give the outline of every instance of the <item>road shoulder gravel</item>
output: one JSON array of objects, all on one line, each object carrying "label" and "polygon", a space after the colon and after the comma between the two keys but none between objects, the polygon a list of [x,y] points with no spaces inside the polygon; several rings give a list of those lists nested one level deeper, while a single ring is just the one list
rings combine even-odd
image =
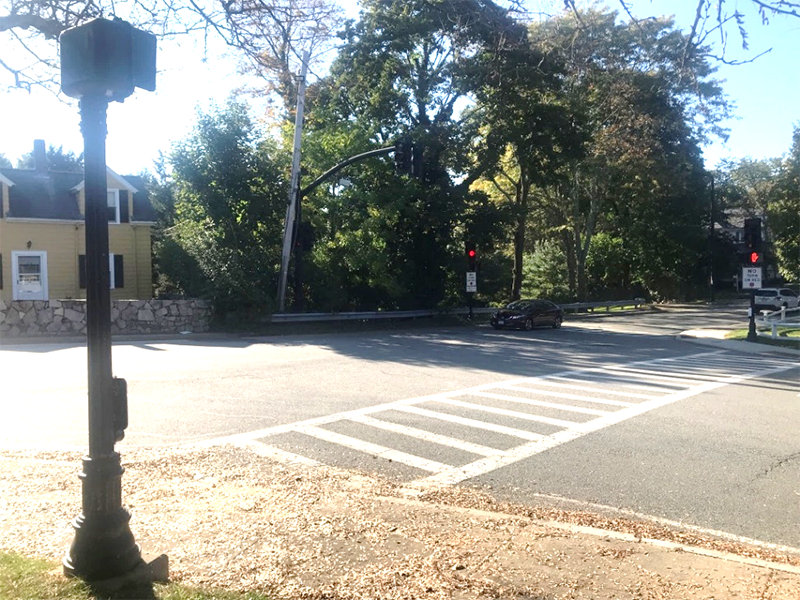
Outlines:
[{"label": "road shoulder gravel", "polygon": [[[800,582],[800,555],[703,536],[644,521],[625,520],[584,512],[500,503],[484,492],[460,486],[411,491],[394,482],[327,467],[277,462],[236,446],[205,448],[123,449],[123,498],[133,514],[132,529],[144,552],[169,555],[171,577],[189,585],[236,590],[259,590],[284,599],[517,598],[724,599],[761,598],[796,600]],[[79,452],[0,451],[0,548],[60,560],[73,537],[70,522],[80,508]]]}]

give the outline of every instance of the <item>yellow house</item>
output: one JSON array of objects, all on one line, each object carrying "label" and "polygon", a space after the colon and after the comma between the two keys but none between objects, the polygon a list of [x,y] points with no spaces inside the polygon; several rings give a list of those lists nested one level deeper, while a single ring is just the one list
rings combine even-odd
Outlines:
[{"label": "yellow house", "polygon": [[[85,202],[83,174],[48,171],[43,141],[36,140],[34,147],[34,169],[0,168],[0,296],[3,301],[85,299]],[[121,176],[108,169],[107,174],[108,193],[107,198],[109,229],[109,259],[111,299],[151,299],[152,293],[151,230],[156,218],[141,177]]]}]

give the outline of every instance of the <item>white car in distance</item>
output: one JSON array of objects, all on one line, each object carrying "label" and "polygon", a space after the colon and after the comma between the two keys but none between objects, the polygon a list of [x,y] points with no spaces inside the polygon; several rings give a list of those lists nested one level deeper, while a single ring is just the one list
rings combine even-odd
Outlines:
[{"label": "white car in distance", "polygon": [[755,306],[756,310],[768,309],[771,310],[778,310],[783,307],[788,308],[797,308],[800,300],[797,293],[788,288],[763,288],[755,290]]}]

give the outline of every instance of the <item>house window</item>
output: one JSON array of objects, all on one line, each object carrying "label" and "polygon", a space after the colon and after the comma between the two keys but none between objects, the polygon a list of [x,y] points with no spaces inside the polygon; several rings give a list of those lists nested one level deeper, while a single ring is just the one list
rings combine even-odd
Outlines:
[{"label": "house window", "polygon": [[115,189],[107,189],[107,205],[108,219],[109,223],[120,223],[120,197],[119,190]]},{"label": "house window", "polygon": [[[123,255],[109,254],[109,289],[120,289],[124,287],[124,264]],[[86,283],[87,279],[86,272],[86,255],[78,255],[79,267],[79,285],[80,289],[86,289]]]}]

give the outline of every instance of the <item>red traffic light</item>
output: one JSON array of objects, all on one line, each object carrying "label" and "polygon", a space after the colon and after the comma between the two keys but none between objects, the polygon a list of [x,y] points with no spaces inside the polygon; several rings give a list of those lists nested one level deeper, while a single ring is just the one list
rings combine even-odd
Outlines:
[{"label": "red traffic light", "polygon": [[476,253],[474,249],[469,249],[468,252],[468,257],[470,258],[474,258],[476,255]]},{"label": "red traffic light", "polygon": [[749,260],[751,264],[756,264],[760,258],[759,253],[754,251],[754,252],[749,253]]}]

